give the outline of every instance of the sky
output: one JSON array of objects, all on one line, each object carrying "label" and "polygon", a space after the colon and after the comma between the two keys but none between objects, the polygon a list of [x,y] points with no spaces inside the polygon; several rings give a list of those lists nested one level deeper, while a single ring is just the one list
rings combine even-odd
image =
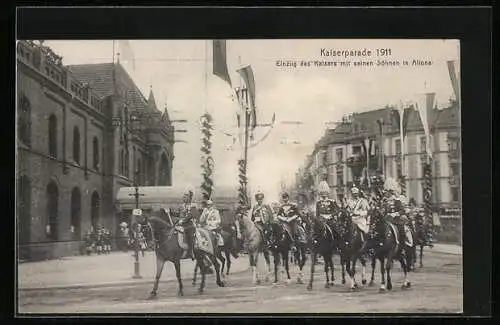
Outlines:
[{"label": "sky", "polygon": [[[365,111],[414,100],[415,96],[427,92],[435,92],[438,106],[443,107],[454,96],[446,64],[447,60],[459,60],[459,40],[350,40],[344,39],[276,40],[227,40],[227,63],[233,87],[242,83],[235,70],[249,64],[254,72],[256,87],[256,104],[259,123],[269,123],[274,112],[277,121],[271,131],[267,128],[256,129],[254,137],[257,141],[270,131],[268,138],[249,150],[248,175],[251,189],[264,191],[267,198],[275,199],[279,196],[280,181],[293,182],[295,172],[303,165],[307,154],[311,153],[315,143],[324,133],[328,122],[339,121],[345,114]],[[146,97],[153,90],[158,107],[162,109],[167,105],[171,119],[187,119],[187,123],[177,124],[175,128],[187,130],[187,133],[176,133],[177,138],[188,143],[176,143],[174,148],[173,185],[198,187],[201,181],[200,157],[201,135],[198,120],[205,110],[214,116],[213,156],[215,161],[215,192],[218,186],[237,186],[237,160],[241,155],[240,146],[224,133],[236,134],[236,112],[239,106],[232,99],[232,91],[228,84],[212,73],[212,41],[206,40],[128,40],[131,51],[126,49],[123,41],[81,41],[83,40],[45,41],[54,51],[63,57],[63,64],[79,64],[113,62],[113,53],[119,52],[120,61]],[[353,60],[358,58],[341,59],[319,55],[322,48],[341,50],[363,50],[390,49],[391,55],[385,58],[390,61],[400,60],[432,60],[432,66],[398,66],[348,67],[278,67],[276,61]],[[285,121],[301,121],[300,125],[281,123]],[[135,57],[135,65],[131,64],[130,56]]]}]

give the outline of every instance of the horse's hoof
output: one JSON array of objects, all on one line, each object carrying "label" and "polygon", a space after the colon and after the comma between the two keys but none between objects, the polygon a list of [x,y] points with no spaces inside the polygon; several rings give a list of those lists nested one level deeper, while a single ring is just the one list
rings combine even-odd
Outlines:
[{"label": "horse's hoof", "polygon": [[406,289],[410,289],[411,287],[411,282],[406,282],[408,283],[404,283],[401,288],[404,290]]},{"label": "horse's hoof", "polygon": [[220,287],[225,287],[225,283],[222,281],[221,281],[216,284]]},{"label": "horse's hoof", "polygon": [[355,289],[358,289],[359,287],[358,283],[355,283],[354,286]]},{"label": "horse's hoof", "polygon": [[203,294],[204,289],[200,288],[199,287],[198,292],[199,294]]},{"label": "horse's hoof", "polygon": [[307,287],[307,290],[310,291],[312,290],[312,286],[310,283]]},{"label": "horse's hoof", "polygon": [[374,282],[372,281],[371,282],[370,280],[369,285],[371,288],[374,284]]},{"label": "horse's hoof", "polygon": [[386,289],[384,288],[379,288],[379,293],[385,293],[386,291]]},{"label": "horse's hoof", "polygon": [[330,287],[334,287],[335,285],[333,281],[331,282],[330,283]]},{"label": "horse's hoof", "polygon": [[196,286],[196,281],[193,281],[192,284],[194,286]]},{"label": "horse's hoof", "polygon": [[272,287],[277,287],[278,283],[279,282],[273,282],[272,285]]},{"label": "horse's hoof", "polygon": [[297,278],[297,284],[303,284],[303,280],[301,278]]},{"label": "horse's hoof", "polygon": [[342,279],[342,284],[345,285],[346,284],[346,280],[344,279]]},{"label": "horse's hoof", "polygon": [[147,298],[145,299],[148,300],[153,300],[157,298],[156,294],[149,294],[151,295]]},{"label": "horse's hoof", "polygon": [[367,281],[366,279],[363,279],[362,282],[363,285],[366,285]]},{"label": "horse's hoof", "polygon": [[324,287],[327,289],[331,288],[330,287],[330,284],[328,283],[326,283]]},{"label": "horse's hoof", "polygon": [[356,291],[356,287],[351,287],[350,290],[350,292],[355,292]]},{"label": "horse's hoof", "polygon": [[392,290],[392,284],[388,284],[387,287],[388,290]]},{"label": "horse's hoof", "polygon": [[261,280],[260,279],[256,281],[256,285],[260,285],[261,284]]},{"label": "horse's hoof", "polygon": [[184,295],[182,290],[179,290],[177,294],[177,295],[181,297],[182,296]]},{"label": "horse's hoof", "polygon": [[285,282],[286,284],[290,284],[291,283],[291,279],[287,279]]},{"label": "horse's hoof", "polygon": [[269,277],[266,277],[265,280],[266,284],[267,283],[270,281]]}]

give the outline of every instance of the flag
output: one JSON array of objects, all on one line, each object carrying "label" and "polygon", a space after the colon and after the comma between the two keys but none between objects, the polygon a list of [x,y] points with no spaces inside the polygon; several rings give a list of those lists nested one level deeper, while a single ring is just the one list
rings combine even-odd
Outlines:
[{"label": "flag", "polygon": [[430,144],[431,140],[430,133],[430,128],[432,125],[432,117],[435,100],[435,93],[427,93],[418,95],[417,99],[416,108],[419,113],[424,130],[426,137],[426,151],[430,159],[432,156],[431,148]]},{"label": "flag", "polygon": [[456,61],[454,60],[449,60],[451,61],[447,61],[447,64],[450,78],[452,85],[452,86],[457,102],[460,102],[460,93],[459,72],[459,67]]},{"label": "flag", "polygon": [[226,50],[226,40],[213,40],[213,74],[219,77],[223,80],[227,82],[230,86],[232,85],[228,71],[227,63]]},{"label": "flag", "polygon": [[250,65],[237,70],[240,75],[244,81],[248,90],[248,94],[247,99],[249,96],[250,104],[249,102],[250,116],[251,119],[250,124],[252,129],[256,127],[257,123],[256,112],[255,99],[256,95],[255,88],[255,83],[253,71]]},{"label": "flag", "polygon": [[118,52],[123,61],[128,62],[131,66],[134,71],[135,69],[135,57],[131,46],[129,41],[127,40],[119,40],[118,43]]}]

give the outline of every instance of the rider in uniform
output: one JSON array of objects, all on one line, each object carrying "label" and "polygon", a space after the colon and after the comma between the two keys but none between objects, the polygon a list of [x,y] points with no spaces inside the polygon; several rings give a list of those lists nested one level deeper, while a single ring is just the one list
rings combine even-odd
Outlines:
[{"label": "rider in uniform", "polygon": [[271,223],[274,221],[273,215],[273,211],[269,205],[263,203],[264,199],[264,193],[258,192],[255,196],[257,203],[252,209],[251,214],[251,219],[263,234],[266,243],[266,247],[270,245],[269,240],[269,235]]},{"label": "rider in uniform", "polygon": [[183,203],[181,207],[179,215],[180,219],[180,223],[184,230],[188,247],[186,255],[184,258],[190,257],[193,261],[195,257],[194,252],[194,225],[193,220],[195,216],[195,208],[192,203],[194,192],[192,189],[188,189],[185,193],[183,197]]},{"label": "rider in uniform", "polygon": [[398,231],[397,242],[399,244],[404,242],[406,236],[405,233],[405,225],[408,221],[408,218],[406,216],[406,197],[401,195],[399,186],[395,180],[391,178],[387,178],[384,186],[386,190],[384,200],[383,200],[385,208],[388,221],[395,225]]},{"label": "rider in uniform", "polygon": [[347,205],[350,212],[352,216],[352,221],[358,228],[361,231],[362,241],[365,242],[369,231],[369,226],[370,222],[368,214],[369,207],[368,202],[366,199],[360,196],[359,189],[354,186],[351,190],[352,197],[348,200]]},{"label": "rider in uniform", "polygon": [[215,208],[213,201],[209,199],[205,202],[206,206],[201,215],[199,221],[199,225],[204,228],[213,232],[213,233],[217,239],[218,246],[222,246],[224,245],[220,227],[221,221],[221,217],[219,212],[217,208]]},{"label": "rider in uniform", "polygon": [[330,189],[328,185],[325,181],[321,181],[318,187],[318,192],[320,197],[316,204],[316,218],[323,218],[330,227],[333,232],[334,226],[334,219],[338,213],[340,208],[334,200],[328,198],[329,192],[330,194]]},{"label": "rider in uniform", "polygon": [[291,248],[294,253],[297,249],[298,239],[299,232],[298,227],[301,222],[300,215],[296,204],[289,201],[289,196],[286,192],[281,195],[282,203],[280,207],[278,212],[277,217],[280,221],[285,222],[290,226],[292,233],[292,237],[293,243]]}]

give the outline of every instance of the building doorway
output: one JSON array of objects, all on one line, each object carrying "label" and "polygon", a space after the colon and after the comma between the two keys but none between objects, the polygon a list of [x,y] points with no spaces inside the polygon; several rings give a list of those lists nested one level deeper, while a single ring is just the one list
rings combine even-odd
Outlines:
[{"label": "building doorway", "polygon": [[94,192],[92,195],[91,200],[91,224],[93,228],[94,231],[97,231],[100,220],[100,198],[98,193]]},{"label": "building doorway", "polygon": [[78,187],[76,187],[72,190],[71,197],[71,239],[75,241],[81,241],[81,193]]},{"label": "building doorway", "polygon": [[48,238],[52,241],[56,241],[59,239],[58,218],[58,190],[57,186],[54,182],[50,182],[47,188],[47,208],[48,222],[46,228],[46,233]]},{"label": "building doorway", "polygon": [[31,233],[31,186],[30,181],[28,177],[23,175],[18,179],[17,190],[17,232],[19,249],[18,251],[20,259],[24,260],[29,259],[30,255],[29,253],[30,249],[29,248]]}]

